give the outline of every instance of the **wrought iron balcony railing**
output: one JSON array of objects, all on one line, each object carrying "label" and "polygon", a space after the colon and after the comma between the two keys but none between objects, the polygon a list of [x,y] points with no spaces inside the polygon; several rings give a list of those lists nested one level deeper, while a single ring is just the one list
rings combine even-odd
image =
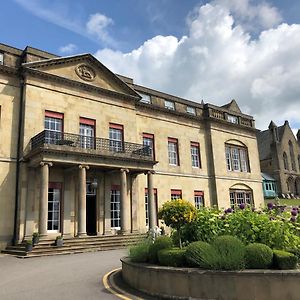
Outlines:
[{"label": "wrought iron balcony railing", "polygon": [[138,159],[143,160],[154,161],[152,153],[152,149],[148,146],[143,145],[134,143],[124,142],[113,140],[80,135],[68,133],[58,132],[48,130],[44,130],[35,136],[31,139],[31,150],[42,148],[51,148],[51,145],[61,146],[69,151],[73,149],[78,152],[78,149],[86,149],[81,152],[86,152],[86,150],[90,150],[92,153],[105,156],[111,156],[130,159]]}]

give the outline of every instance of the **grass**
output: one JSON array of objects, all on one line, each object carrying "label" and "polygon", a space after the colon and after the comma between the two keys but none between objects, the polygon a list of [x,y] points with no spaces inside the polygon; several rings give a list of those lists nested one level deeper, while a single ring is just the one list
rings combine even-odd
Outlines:
[{"label": "grass", "polygon": [[265,205],[266,207],[267,203],[271,202],[275,204],[275,203],[280,205],[295,206],[299,206],[300,204],[300,199],[277,199],[279,200],[273,199],[265,199]]}]

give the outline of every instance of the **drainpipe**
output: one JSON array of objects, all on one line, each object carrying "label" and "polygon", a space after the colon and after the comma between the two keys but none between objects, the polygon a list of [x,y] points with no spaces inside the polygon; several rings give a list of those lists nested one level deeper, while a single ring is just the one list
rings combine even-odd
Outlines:
[{"label": "drainpipe", "polygon": [[12,242],[14,245],[17,244],[18,230],[18,221],[19,199],[19,195],[20,169],[20,165],[21,143],[21,137],[23,118],[24,93],[24,78],[22,72],[20,75],[20,105],[19,110],[18,127],[17,148],[16,169],[16,176],[15,197],[15,201],[14,222],[14,227],[13,238]]}]

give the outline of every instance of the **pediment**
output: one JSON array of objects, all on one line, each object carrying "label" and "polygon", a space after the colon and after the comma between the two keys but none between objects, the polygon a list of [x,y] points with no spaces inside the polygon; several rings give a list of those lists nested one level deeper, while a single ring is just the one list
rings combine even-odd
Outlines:
[{"label": "pediment", "polygon": [[106,67],[90,54],[84,54],[76,56],[57,58],[23,64],[23,67],[37,70],[41,72],[79,82],[97,87],[119,93],[130,95],[128,96],[140,97],[137,93]]}]

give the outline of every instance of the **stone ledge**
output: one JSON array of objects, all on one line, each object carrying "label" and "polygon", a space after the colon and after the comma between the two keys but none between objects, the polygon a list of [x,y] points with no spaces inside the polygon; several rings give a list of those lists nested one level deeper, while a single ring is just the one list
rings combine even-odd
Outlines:
[{"label": "stone ledge", "polygon": [[124,281],[131,287],[153,296],[164,298],[181,299],[208,299],[237,300],[263,300],[268,299],[277,300],[288,299],[295,300],[299,299],[298,287],[300,280],[300,270],[254,270],[232,271],[220,271],[204,270],[193,268],[179,268],[165,267],[147,264],[140,264],[131,262],[128,258],[122,258],[122,276]]}]

